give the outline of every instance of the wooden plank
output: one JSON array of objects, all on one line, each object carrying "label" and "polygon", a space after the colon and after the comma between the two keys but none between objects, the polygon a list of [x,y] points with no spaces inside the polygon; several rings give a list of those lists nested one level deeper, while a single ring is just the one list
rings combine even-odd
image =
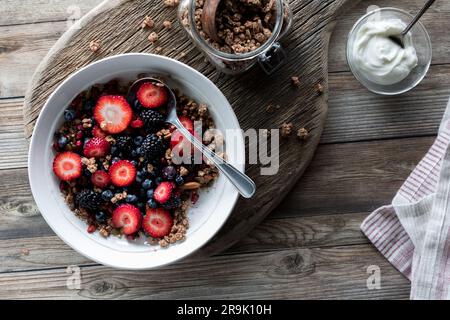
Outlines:
[{"label": "wooden plank", "polygon": [[22,127],[23,127],[23,112],[22,108],[23,102],[23,98],[13,98],[11,99],[0,99],[0,110],[1,114],[0,121],[0,170],[5,169],[26,167],[27,163],[28,142],[25,138]]},{"label": "wooden plank", "polygon": [[[314,160],[299,183],[295,186],[282,203],[271,215],[278,217],[289,217],[309,215],[342,213],[363,212],[367,213],[381,205],[389,203],[398,188],[424,154],[433,141],[433,137],[423,137],[380,141],[324,145],[320,146]],[[52,234],[49,228],[40,215],[33,201],[29,187],[26,168],[16,169],[0,170],[0,175],[2,182],[0,186],[0,239],[27,237],[46,236]]]},{"label": "wooden plank", "polygon": [[[359,226],[367,213],[357,213],[355,214],[338,214],[321,216],[267,219],[254,230],[250,234],[224,253],[228,255],[244,253],[267,252],[292,248],[354,245],[368,243],[367,238],[361,233]],[[46,236],[0,240],[0,273],[21,271],[33,269],[63,268],[69,265],[91,265],[95,263],[73,251],[70,247],[66,245],[56,235]]]},{"label": "wooden plank", "polygon": [[436,134],[439,125],[448,101],[450,90],[448,84],[450,80],[450,65],[440,65],[431,67],[426,78],[413,90],[400,96],[390,97],[381,96],[370,93],[347,72],[330,74],[329,114],[322,138],[321,143],[329,143],[393,138],[400,137],[410,137]]},{"label": "wooden plank", "polygon": [[[81,267],[81,290],[68,290],[66,284],[69,275],[65,269],[58,269],[0,274],[0,299],[43,299],[47,298],[78,299],[162,299],[166,298],[189,299],[230,299],[234,298],[249,299],[407,299],[409,295],[409,282],[397,271],[369,244],[343,247],[292,249],[269,253],[257,253],[215,257],[168,266],[161,270],[133,272],[127,271],[119,271],[99,266]],[[366,284],[368,276],[366,268],[371,265],[378,265],[381,271],[381,290],[368,290]]]},{"label": "wooden plank", "polygon": [[427,151],[435,137],[423,137],[355,143],[324,145],[318,148],[314,159],[302,178],[296,186],[289,194],[273,215],[289,216],[307,214],[325,214],[335,212],[369,212],[382,205],[390,203],[397,190]]},{"label": "wooden plank", "polygon": [[56,21],[69,21],[69,23],[75,19],[78,19],[85,14],[95,6],[102,2],[104,0],[79,0],[75,1],[69,0],[54,0],[50,1],[46,0],[23,0],[19,1],[13,0],[1,0],[1,9],[0,26],[38,23]]}]

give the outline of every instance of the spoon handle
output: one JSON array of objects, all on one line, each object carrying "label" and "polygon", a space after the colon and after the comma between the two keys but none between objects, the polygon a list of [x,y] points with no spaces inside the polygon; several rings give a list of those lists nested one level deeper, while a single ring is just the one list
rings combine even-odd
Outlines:
[{"label": "spoon handle", "polygon": [[249,198],[253,196],[256,190],[255,183],[246,175],[238,170],[233,166],[220,157],[215,153],[208,148],[188,131],[182,124],[178,119],[171,121],[171,122],[197,149],[201,151],[204,156],[213,163],[220,172],[224,174],[237,189],[241,195],[245,198]]},{"label": "spoon handle", "polygon": [[426,3],[418,13],[413,19],[410,23],[402,33],[404,35],[406,35],[415,24],[428,9],[435,1],[436,0],[428,0]]}]

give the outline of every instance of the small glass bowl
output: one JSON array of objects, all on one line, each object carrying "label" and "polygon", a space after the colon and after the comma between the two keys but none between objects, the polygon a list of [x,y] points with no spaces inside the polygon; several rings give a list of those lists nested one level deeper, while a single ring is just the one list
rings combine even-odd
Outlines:
[{"label": "small glass bowl", "polygon": [[418,61],[417,65],[406,78],[399,82],[389,85],[380,85],[369,80],[359,69],[354,63],[352,52],[357,33],[364,24],[370,19],[380,19],[382,20],[395,18],[399,19],[408,24],[413,18],[410,14],[400,9],[388,7],[374,10],[361,17],[355,24],[349,33],[348,38],[346,52],[347,62],[351,71],[357,80],[369,90],[380,95],[396,95],[404,93],[410,90],[420,83],[425,76],[431,64],[432,51],[430,38],[424,26],[420,21],[415,24],[411,30],[412,40],[417,53]]}]

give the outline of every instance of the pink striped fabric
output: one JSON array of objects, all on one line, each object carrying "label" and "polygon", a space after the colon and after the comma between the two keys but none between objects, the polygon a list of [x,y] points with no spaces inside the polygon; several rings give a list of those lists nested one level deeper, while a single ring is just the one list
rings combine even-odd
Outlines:
[{"label": "pink striped fabric", "polygon": [[[414,245],[407,233],[401,224],[392,205],[386,205],[376,210],[367,217],[361,225],[361,229],[368,238],[373,244],[388,260],[393,265],[409,279],[411,280],[413,265]],[[407,202],[414,203],[426,196],[435,192],[439,178],[439,174],[443,158],[450,140],[450,136],[446,130],[442,130],[439,134],[432,146],[398,191],[397,197],[401,197]],[[445,252],[448,256],[450,248]],[[444,267],[450,269],[450,264]],[[450,273],[443,272],[444,276]]]}]

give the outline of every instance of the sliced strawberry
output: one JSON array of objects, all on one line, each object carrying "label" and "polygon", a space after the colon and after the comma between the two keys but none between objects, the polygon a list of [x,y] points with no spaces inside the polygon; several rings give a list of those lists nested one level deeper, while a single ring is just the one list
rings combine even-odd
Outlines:
[{"label": "sliced strawberry", "polygon": [[162,204],[169,200],[172,194],[172,192],[174,188],[174,184],[171,182],[164,181],[166,182],[161,182],[154,191],[153,198],[158,202]]},{"label": "sliced strawberry", "polygon": [[145,231],[151,236],[155,238],[162,238],[168,235],[171,231],[173,224],[173,219],[169,212],[163,208],[159,208],[155,209],[147,208],[146,215],[143,220],[142,226]]},{"label": "sliced strawberry", "polygon": [[194,131],[194,125],[193,121],[189,118],[185,116],[180,116],[179,119],[180,121],[187,130],[191,133],[195,132]]},{"label": "sliced strawberry", "polygon": [[57,177],[61,180],[65,181],[69,181],[80,177],[82,172],[81,157],[77,154],[73,152],[67,151],[69,152],[64,152],[57,155],[54,160],[53,165],[53,170]]},{"label": "sliced strawberry", "polygon": [[129,235],[136,233],[140,229],[142,220],[142,216],[140,210],[136,207],[130,204],[122,204],[114,210],[112,217],[112,222],[115,228],[121,228],[124,234]]},{"label": "sliced strawberry", "polygon": [[93,127],[92,131],[92,135],[95,137],[100,138],[104,138],[108,135],[105,131],[101,130],[99,126],[98,127],[97,125]]},{"label": "sliced strawberry", "polygon": [[144,126],[144,121],[139,118],[136,119],[132,121],[130,126],[133,128],[140,128]]},{"label": "sliced strawberry", "polygon": [[89,158],[96,157],[94,158],[99,158],[103,157],[109,153],[110,151],[110,143],[104,138],[99,138],[95,137],[90,139],[85,143],[83,151],[84,155]]},{"label": "sliced strawberry", "polygon": [[126,160],[120,160],[112,165],[109,170],[109,174],[112,182],[115,186],[124,187],[131,185],[135,181],[136,173],[136,169],[132,163]]},{"label": "sliced strawberry", "polygon": [[136,94],[137,98],[142,105],[146,108],[156,108],[161,106],[167,103],[168,99],[168,93],[165,87],[149,82],[145,82],[147,83],[142,84]]},{"label": "sliced strawberry", "polygon": [[122,96],[114,96],[108,95],[100,97],[94,110],[94,117],[96,121],[104,131],[113,134],[119,133],[125,130],[129,125],[132,119],[133,114],[132,109],[125,98]]},{"label": "sliced strawberry", "polygon": [[[194,130],[194,125],[191,119],[185,116],[180,116],[179,119],[180,121],[187,130],[192,134],[194,134],[195,137],[200,138],[200,136]],[[184,139],[184,137],[179,130],[176,130],[172,132],[171,139],[171,145],[172,149],[174,147]]]},{"label": "sliced strawberry", "polygon": [[109,175],[106,171],[100,170],[98,170],[92,174],[91,179],[92,184],[97,187],[102,188],[102,189],[105,188],[110,184],[111,180]]}]

